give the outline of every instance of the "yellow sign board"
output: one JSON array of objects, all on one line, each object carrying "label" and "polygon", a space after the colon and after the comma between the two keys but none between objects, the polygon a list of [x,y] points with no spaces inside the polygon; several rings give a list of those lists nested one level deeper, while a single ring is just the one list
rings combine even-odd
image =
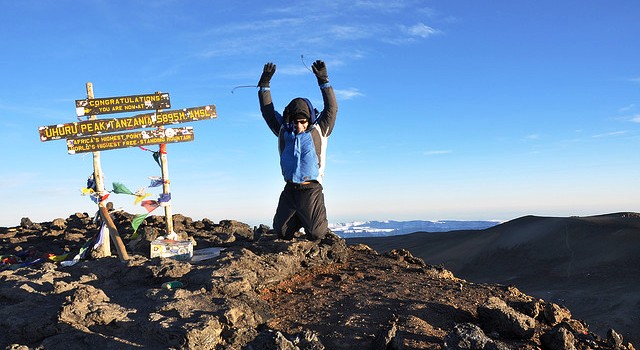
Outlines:
[{"label": "yellow sign board", "polygon": [[76,100],[76,115],[81,116],[96,115],[137,111],[146,110],[154,110],[170,108],[170,99],[168,93],[154,93],[156,94],[137,95],[116,97],[98,98],[80,100]]},{"label": "yellow sign board", "polygon": [[169,128],[150,130],[146,130],[124,133],[104,134],[75,138],[71,138],[67,139],[68,154],[92,152],[122,148],[144,146],[158,144],[183,142],[194,141],[194,135],[193,127],[180,127],[178,128]]},{"label": "yellow sign board", "polygon": [[98,119],[39,127],[40,137],[41,141],[47,141],[75,137],[101,134],[135,129],[156,127],[164,125],[183,123],[216,118],[217,117],[215,105],[208,105],[206,106],[195,107],[178,110],[172,110],[146,114],[142,114],[124,118]]}]

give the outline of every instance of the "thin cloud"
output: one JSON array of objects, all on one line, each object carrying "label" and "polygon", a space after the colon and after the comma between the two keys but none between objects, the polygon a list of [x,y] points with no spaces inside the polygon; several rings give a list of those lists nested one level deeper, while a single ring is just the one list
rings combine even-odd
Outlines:
[{"label": "thin cloud", "polygon": [[625,130],[623,131],[618,131],[600,134],[594,135],[591,137],[596,138],[615,137],[621,136],[626,134],[629,132]]},{"label": "thin cloud", "polygon": [[629,117],[629,121],[636,123],[640,123],[640,114],[636,114],[636,115]]},{"label": "thin cloud", "polygon": [[409,35],[423,38],[427,38],[429,37],[440,33],[440,31],[433,28],[423,23],[418,23],[410,27],[406,28],[406,31]]},{"label": "thin cloud", "polygon": [[[62,111],[57,111],[56,109],[44,107],[34,106],[26,106],[22,105],[6,104],[0,101],[0,113],[4,114],[5,111],[7,114],[15,117],[17,115],[26,115],[26,118],[35,118],[34,115],[38,115],[45,119],[54,119],[59,118],[59,115],[64,115],[69,114]],[[51,101],[57,102],[62,101],[66,101],[66,99],[54,99]],[[9,120],[2,115],[0,118],[5,122]],[[73,102],[72,99],[68,101]]]},{"label": "thin cloud", "polygon": [[[270,12],[273,18],[257,22],[246,21],[229,25],[220,25],[204,32],[192,34],[194,40],[187,40],[198,46],[195,56],[206,59],[213,57],[252,54],[263,52],[281,52],[300,47],[312,47],[318,51],[329,50],[334,51],[340,42],[348,43],[351,51],[369,47],[372,41],[394,44],[407,44],[426,39],[442,32],[420,21],[413,24],[404,23],[409,14],[427,19],[435,16],[434,11],[424,7],[419,8],[420,2],[413,0],[394,1],[362,0],[355,3],[339,1],[332,3],[309,2],[303,5],[307,10],[301,15],[299,6],[275,8]],[[349,20],[347,25],[343,24],[345,18]],[[359,49],[358,44],[364,45]]]},{"label": "thin cloud", "polygon": [[211,36],[224,35],[234,35],[240,33],[248,33],[263,32],[274,29],[297,27],[306,23],[307,22],[305,18],[297,17],[289,17],[287,18],[281,18],[262,21],[258,22],[240,22],[232,24],[227,24],[223,26],[216,26],[212,29],[203,32],[201,36],[207,38]]},{"label": "thin cloud", "polygon": [[361,0],[354,3],[355,7],[367,10],[375,10],[380,12],[389,13],[396,12],[400,11],[407,6],[407,3],[402,1],[393,1],[383,0],[379,1],[373,0]]},{"label": "thin cloud", "polygon": [[352,88],[348,89],[335,89],[334,92],[339,99],[344,100],[350,100],[359,97],[365,96],[365,95],[355,88]]},{"label": "thin cloud", "polygon": [[277,66],[277,74],[287,75],[298,76],[313,73],[308,70],[311,69],[301,65],[287,65],[289,66],[281,67]]},{"label": "thin cloud", "polygon": [[619,108],[619,112],[623,113],[628,112],[635,109],[635,104],[630,104],[630,105],[623,107]]},{"label": "thin cloud", "polygon": [[538,140],[540,139],[540,135],[538,134],[531,134],[526,136],[525,135],[525,140]]},{"label": "thin cloud", "polygon": [[332,35],[334,39],[339,40],[356,40],[361,39],[368,38],[372,36],[372,31],[364,26],[352,26],[338,25],[334,25],[329,28],[328,33]]},{"label": "thin cloud", "polygon": [[399,25],[399,32],[394,33],[392,36],[383,37],[381,40],[386,43],[396,45],[404,45],[411,44],[419,40],[428,39],[428,38],[442,33],[442,31],[433,28],[423,23],[418,23],[411,26]]},{"label": "thin cloud", "polygon": [[38,174],[25,172],[14,174],[9,175],[1,174],[0,181],[0,187],[4,190],[15,188],[19,188],[27,184],[31,183],[38,178]]},{"label": "thin cloud", "polygon": [[427,156],[449,154],[453,152],[452,150],[431,150],[429,151],[425,151],[423,154]]}]

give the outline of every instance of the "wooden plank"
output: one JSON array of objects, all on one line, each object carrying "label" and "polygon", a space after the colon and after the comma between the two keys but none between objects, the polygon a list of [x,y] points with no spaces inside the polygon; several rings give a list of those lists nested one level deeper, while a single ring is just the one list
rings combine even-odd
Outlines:
[{"label": "wooden plank", "polygon": [[154,110],[170,108],[170,98],[168,93],[156,93],[150,94],[100,98],[89,98],[82,100],[76,100],[76,113],[78,116],[93,115],[98,115],[115,113],[130,112],[145,110]]},{"label": "wooden plank", "polygon": [[181,127],[177,128],[171,128],[139,131],[126,133],[105,134],[67,139],[68,154],[92,152],[122,148],[144,146],[158,144],[194,141],[194,134],[193,127]]},{"label": "wooden plank", "polygon": [[104,119],[94,119],[77,122],[45,126],[39,127],[40,141],[46,141],[85,136],[143,128],[159,127],[160,126],[212,119],[217,117],[216,109],[215,105],[208,105],[204,106],[194,107],[177,110],[172,110],[153,113],[141,114],[129,117]]}]

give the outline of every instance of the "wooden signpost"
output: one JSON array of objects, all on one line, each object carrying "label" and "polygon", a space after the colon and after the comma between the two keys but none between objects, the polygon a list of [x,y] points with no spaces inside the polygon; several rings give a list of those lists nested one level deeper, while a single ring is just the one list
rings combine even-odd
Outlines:
[{"label": "wooden signpost", "polygon": [[[40,141],[66,139],[69,154],[92,152],[96,190],[99,195],[106,194],[100,162],[100,151],[123,148],[145,146],[158,144],[163,183],[163,195],[170,196],[166,143],[186,142],[194,140],[193,127],[180,127],[164,128],[169,125],[217,118],[215,105],[209,105],[176,110],[160,111],[171,107],[169,94],[157,92],[153,94],[100,98],[94,98],[92,82],[85,85],[87,89],[87,99],[76,100],[76,114],[80,117],[87,116],[87,120],[39,127]],[[128,255],[115,226],[103,202],[99,200],[99,212],[106,225],[105,229],[115,244],[121,260],[128,260]],[[97,119],[96,115],[139,111],[155,109],[154,113],[141,114],[123,118]],[[166,203],[165,210],[167,237],[173,233],[173,223],[170,203]],[[105,256],[111,256],[109,238],[103,240],[102,251]],[[134,129],[146,129],[132,132],[115,133]]]},{"label": "wooden signpost", "polygon": [[[96,192],[100,195],[105,192],[104,179],[100,159],[100,152],[93,152],[93,166],[94,170],[93,174],[96,187]],[[105,225],[103,235],[101,248],[103,256],[110,256],[111,253],[110,243],[112,239],[117,245],[122,243],[122,242],[116,229],[113,233],[109,226]],[[86,85],[87,99],[94,99],[93,85],[89,81]],[[104,223],[106,223],[103,213],[106,209],[101,201],[98,201],[100,215]],[[121,260],[128,260],[128,256],[124,248],[125,253],[119,255]],[[97,116],[93,115],[89,115],[88,120],[95,120]],[[125,247],[123,243],[121,247]]]},{"label": "wooden signpost", "polygon": [[69,154],[108,150],[121,148],[145,146],[159,144],[194,141],[194,136],[193,127],[181,127],[179,128],[174,128],[147,130],[125,133],[103,134],[67,139],[67,145]]},{"label": "wooden signpost", "polygon": [[142,114],[129,117],[106,119],[92,119],[76,122],[45,126],[39,128],[40,137],[41,141],[47,141],[91,135],[144,128],[150,128],[174,124],[211,119],[216,117],[215,105],[208,105],[206,106],[196,107],[179,110],[172,110],[146,114]]},{"label": "wooden signpost", "polygon": [[145,110],[157,110],[170,108],[170,99],[168,93],[158,93],[152,94],[102,98],[97,98],[89,97],[83,100],[76,100],[76,113],[79,117],[87,115],[98,115],[115,113],[130,112]]}]

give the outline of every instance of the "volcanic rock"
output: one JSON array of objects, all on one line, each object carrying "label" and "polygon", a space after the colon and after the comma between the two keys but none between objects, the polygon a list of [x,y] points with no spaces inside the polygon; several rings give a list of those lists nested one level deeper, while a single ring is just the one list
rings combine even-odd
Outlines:
[{"label": "volcanic rock", "polygon": [[[301,233],[291,240],[280,239],[265,225],[253,228],[241,222],[226,220],[216,224],[207,219],[196,221],[177,215],[175,227],[195,243],[195,249],[221,248],[220,255],[203,260],[180,261],[169,258],[149,258],[149,244],[155,237],[166,234],[164,218],[149,217],[138,229],[136,238],[131,226],[132,214],[112,211],[112,216],[122,238],[128,245],[130,259],[122,261],[115,255],[94,259],[80,253],[93,247],[101,224],[85,213],[75,213],[62,222],[31,223],[23,219],[22,226],[0,230],[0,253],[7,259],[0,274],[0,348],[69,349],[99,348],[104,349],[141,348],[168,349],[341,349],[368,348],[391,349],[509,349],[570,348],[572,343],[578,349],[633,349],[612,332],[607,341],[591,333],[583,322],[571,318],[571,313],[560,306],[531,297],[510,286],[472,283],[458,278],[442,267],[430,265],[404,249],[394,249],[382,254],[365,245],[348,246],[344,240],[332,233],[319,241],[307,241]],[[177,287],[165,288],[170,283]]]}]

